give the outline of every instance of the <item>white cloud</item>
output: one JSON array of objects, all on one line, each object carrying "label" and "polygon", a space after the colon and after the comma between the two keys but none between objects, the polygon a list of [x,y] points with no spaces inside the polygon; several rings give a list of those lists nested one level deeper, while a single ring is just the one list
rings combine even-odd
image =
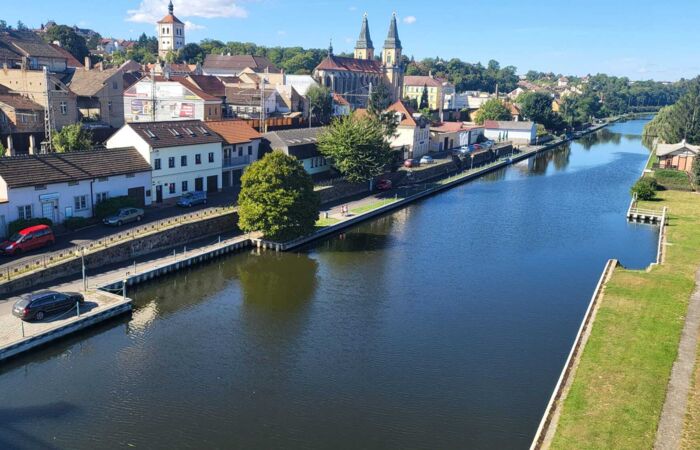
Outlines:
[{"label": "white cloud", "polygon": [[410,25],[415,23],[417,20],[418,19],[414,16],[407,16],[403,18],[403,22],[406,24]]},{"label": "white cloud", "polygon": [[[248,15],[246,10],[238,5],[239,0],[173,0],[175,16],[182,17],[221,18],[221,17],[228,18],[232,17],[239,18],[244,18]],[[146,23],[155,23],[167,14],[167,3],[162,0],[141,0],[138,8],[127,11],[127,21]]]},{"label": "white cloud", "polygon": [[206,28],[205,26],[199,25],[187,20],[183,23],[185,23],[185,29],[189,31],[201,30]]},{"label": "white cloud", "polygon": [[355,6],[351,6],[347,9],[349,9],[349,11],[356,11],[357,9],[357,7]]}]

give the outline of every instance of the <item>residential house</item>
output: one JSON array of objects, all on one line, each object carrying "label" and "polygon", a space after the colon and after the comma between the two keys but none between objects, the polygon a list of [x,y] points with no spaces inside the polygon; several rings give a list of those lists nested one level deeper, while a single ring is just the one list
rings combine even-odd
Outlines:
[{"label": "residential house", "polygon": [[691,173],[695,159],[700,157],[700,145],[692,145],[683,140],[682,142],[674,144],[658,144],[656,148],[656,155],[659,161],[659,167],[663,169],[674,169],[684,171]]},{"label": "residential house", "polygon": [[14,220],[41,217],[60,223],[71,217],[91,217],[94,213],[94,205],[109,198],[121,196],[131,196],[141,205],[150,205],[151,167],[135,148],[114,148],[83,151],[29,155],[0,158],[0,234],[6,235],[6,225]]},{"label": "residential house", "polygon": [[222,120],[222,98],[207,94],[186,78],[178,77],[167,78],[156,76],[152,82],[152,76],[146,76],[124,91],[124,112],[126,121],[131,122],[183,120]]},{"label": "residential house", "polygon": [[14,155],[20,153],[38,153],[38,140],[43,139],[44,127],[44,107],[28,98],[15,93],[11,93],[6,87],[0,85],[0,142],[7,150],[9,155]]},{"label": "residential house", "polygon": [[245,121],[237,120],[227,120],[225,121],[217,121],[207,122],[207,126],[216,133],[223,139],[222,150],[222,187],[224,188],[239,184],[242,175],[245,168],[253,162],[257,161],[260,155],[260,144],[263,136],[259,133]]},{"label": "residential house", "polygon": [[557,81],[557,87],[564,88],[566,88],[569,84],[569,79],[566,77],[560,77]]},{"label": "residential house", "polygon": [[40,70],[44,68],[53,73],[62,73],[67,71],[69,67],[66,56],[46,42],[40,37],[31,31],[17,30],[4,30],[0,32],[0,66],[6,65],[9,69],[19,68],[23,68],[31,70]]},{"label": "residential house", "polygon": [[457,149],[477,143],[484,132],[484,128],[479,126],[468,125],[462,122],[444,122],[430,127],[430,151],[437,152]]},{"label": "residential house", "polygon": [[309,89],[313,86],[319,86],[312,76],[308,75],[284,75],[284,85],[293,87],[296,90],[298,94],[305,97]]},{"label": "residential house", "polygon": [[210,54],[206,56],[203,66],[203,74],[207,75],[222,76],[237,76],[246,69],[250,69],[256,73],[282,73],[279,69],[265,57],[246,55],[220,55]]},{"label": "residential house", "polygon": [[[72,69],[84,68],[84,64],[79,61],[68,51],[59,45],[51,43],[53,44],[48,44],[55,50],[66,58],[67,66],[69,71]],[[89,57],[86,57],[86,61],[89,61]]]},{"label": "residential house", "polygon": [[496,141],[510,141],[514,144],[523,144],[527,145],[534,144],[537,138],[537,130],[535,122],[525,121],[484,121],[484,134],[486,138]]},{"label": "residential house", "polygon": [[284,105],[277,90],[273,88],[267,88],[263,90],[251,88],[244,88],[226,87],[227,117],[255,118],[259,118],[263,107],[266,115],[271,115],[277,112],[279,107]]},{"label": "residential house", "polygon": [[427,76],[404,76],[403,98],[415,99],[419,107],[424,90],[427,90],[428,108],[432,110],[447,109],[455,109],[455,105],[451,102],[446,103],[446,99],[452,99],[455,93],[455,86],[445,80],[436,78],[431,75]]},{"label": "residential house", "polygon": [[107,140],[106,148],[114,148],[133,146],[152,167],[152,180],[151,199],[155,202],[173,201],[184,193],[192,191],[218,192],[222,187],[222,138],[207,126],[205,122],[195,120],[185,121],[173,120],[175,121],[128,123]]},{"label": "residential house", "polygon": [[334,93],[333,96],[333,114],[332,112],[333,117],[346,116],[351,114],[351,106],[349,102],[342,96],[340,94]]},{"label": "residential house", "polygon": [[121,69],[117,68],[103,69],[103,65],[91,70],[89,64],[83,69],[76,69],[70,76],[65,79],[69,89],[77,96],[77,105],[80,120],[87,122],[97,122],[112,128],[120,128],[124,123],[124,98],[123,75]]},{"label": "residential house", "polygon": [[330,171],[331,167],[329,163],[319,152],[317,146],[317,140],[318,136],[326,127],[313,127],[311,128],[302,128],[270,132],[263,134],[263,145],[265,151],[280,151],[301,161],[306,171],[313,176],[320,176],[325,174]]},{"label": "residential house", "polygon": [[406,105],[403,101],[399,100],[387,108],[387,112],[392,112],[396,115],[397,128],[395,133],[389,140],[390,146],[394,149],[402,151],[404,159],[415,158],[419,158],[426,154],[430,151],[430,124],[427,118],[423,117]]}]

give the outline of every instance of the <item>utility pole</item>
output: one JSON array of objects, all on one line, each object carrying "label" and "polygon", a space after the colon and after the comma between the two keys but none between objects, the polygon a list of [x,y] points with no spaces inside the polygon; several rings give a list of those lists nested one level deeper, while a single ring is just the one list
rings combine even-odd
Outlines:
[{"label": "utility pole", "polygon": [[155,67],[152,67],[151,72],[151,82],[152,80],[151,87],[152,109],[151,114],[152,118],[152,122],[156,121],[157,94],[155,74]]},{"label": "utility pole", "polygon": [[51,90],[48,70],[45,66],[43,69],[44,77],[44,86],[46,90],[46,105],[44,119],[44,125],[45,139],[43,152],[48,153],[52,151],[52,135],[54,126],[53,121],[51,97]]}]

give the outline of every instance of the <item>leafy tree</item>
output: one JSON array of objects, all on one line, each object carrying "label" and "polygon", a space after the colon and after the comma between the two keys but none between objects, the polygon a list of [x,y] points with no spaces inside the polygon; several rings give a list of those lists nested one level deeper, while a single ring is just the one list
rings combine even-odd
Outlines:
[{"label": "leafy tree", "polygon": [[194,43],[189,43],[182,48],[179,53],[179,59],[188,64],[194,64],[198,63],[203,64],[206,54],[202,48],[198,44]]},{"label": "leafy tree", "polygon": [[564,127],[564,121],[561,115],[552,110],[552,98],[550,94],[540,92],[528,91],[520,95],[517,100],[523,116],[537,123],[543,124],[547,130],[556,132],[561,131]]},{"label": "leafy tree", "polygon": [[6,21],[4,20],[0,20],[0,31],[4,31],[12,28],[11,27],[11,25],[9,28]]},{"label": "leafy tree", "polygon": [[20,31],[24,31],[28,30],[28,27],[20,20],[17,22],[16,29]]},{"label": "leafy tree", "polygon": [[418,108],[418,102],[416,98],[411,98],[407,97],[403,99],[404,104],[409,107],[415,110],[419,109]]},{"label": "leafy tree", "polygon": [[53,134],[52,143],[53,147],[56,152],[61,153],[78,150],[85,150],[93,148],[92,135],[90,131],[83,129],[81,123],[76,123],[63,127],[60,131]]},{"label": "leafy tree", "polygon": [[333,111],[333,101],[332,94],[329,88],[316,85],[309,88],[307,92],[307,97],[312,118],[316,118],[318,122],[325,124],[330,121]]},{"label": "leafy tree", "polygon": [[1,140],[0,141],[0,157],[2,157],[6,156],[7,150],[3,144]]},{"label": "leafy tree", "polygon": [[512,119],[510,112],[503,104],[500,100],[494,98],[485,102],[475,114],[475,122],[480,125],[489,120],[496,120],[503,121]]},{"label": "leafy tree", "polygon": [[424,85],[424,87],[420,98],[419,109],[424,109],[429,107],[428,90],[427,85]]},{"label": "leafy tree", "polygon": [[168,52],[165,57],[165,61],[168,63],[174,63],[178,62],[178,54],[172,51],[168,51]]},{"label": "leafy tree", "polygon": [[686,94],[674,105],[663,108],[644,128],[644,136],[647,141],[657,138],[661,141],[667,143],[674,143],[679,142],[685,139],[692,144],[700,144],[700,78],[696,78],[688,86]]},{"label": "leafy tree", "polygon": [[90,37],[86,42],[88,49],[93,50],[97,49],[97,47],[100,43],[102,39],[101,35],[98,33],[93,33]]},{"label": "leafy tree", "polygon": [[658,187],[655,179],[648,177],[644,177],[639,179],[631,189],[631,193],[632,195],[636,194],[638,200],[653,200],[656,196],[656,191]]},{"label": "leafy tree", "polygon": [[392,95],[388,87],[384,83],[380,83],[377,85],[372,87],[372,92],[369,98],[368,105],[368,111],[374,115],[378,115],[389,107],[392,103]]},{"label": "leafy tree", "polygon": [[241,178],[241,189],[238,200],[239,228],[245,232],[261,231],[266,238],[281,241],[287,241],[313,232],[319,214],[320,198],[314,190],[314,185],[310,176],[304,169],[302,164],[295,158],[278,151],[274,151],[265,155],[262,159],[251,164]]},{"label": "leafy tree", "polygon": [[65,25],[57,25],[48,29],[45,35],[45,39],[49,42],[58,41],[61,46],[75,57],[78,61],[83,61],[85,57],[89,55],[89,51],[86,42],[85,38],[77,34],[72,28]]},{"label": "leafy tree", "polygon": [[318,137],[318,148],[323,155],[332,160],[334,166],[351,182],[365,182],[384,172],[384,168],[391,158],[391,151],[388,143],[385,138],[385,131],[381,122],[372,116],[355,116],[351,115],[334,120],[330,126]]},{"label": "leafy tree", "polygon": [[700,156],[696,156],[694,160],[693,165],[691,170],[691,174],[692,180],[695,185],[700,185]]}]

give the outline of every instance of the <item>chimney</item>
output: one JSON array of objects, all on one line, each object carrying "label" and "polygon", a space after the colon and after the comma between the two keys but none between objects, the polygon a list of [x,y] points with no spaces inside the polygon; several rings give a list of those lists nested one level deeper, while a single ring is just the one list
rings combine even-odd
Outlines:
[{"label": "chimney", "polygon": [[13,138],[11,134],[7,136],[7,156],[15,156],[16,153],[15,150],[13,142]]},{"label": "chimney", "polygon": [[84,61],[85,70],[91,70],[92,66],[90,57],[89,56],[85,56]]},{"label": "chimney", "polygon": [[37,153],[36,144],[36,140],[34,135],[30,133],[29,138],[29,154],[32,155],[36,154]]}]

